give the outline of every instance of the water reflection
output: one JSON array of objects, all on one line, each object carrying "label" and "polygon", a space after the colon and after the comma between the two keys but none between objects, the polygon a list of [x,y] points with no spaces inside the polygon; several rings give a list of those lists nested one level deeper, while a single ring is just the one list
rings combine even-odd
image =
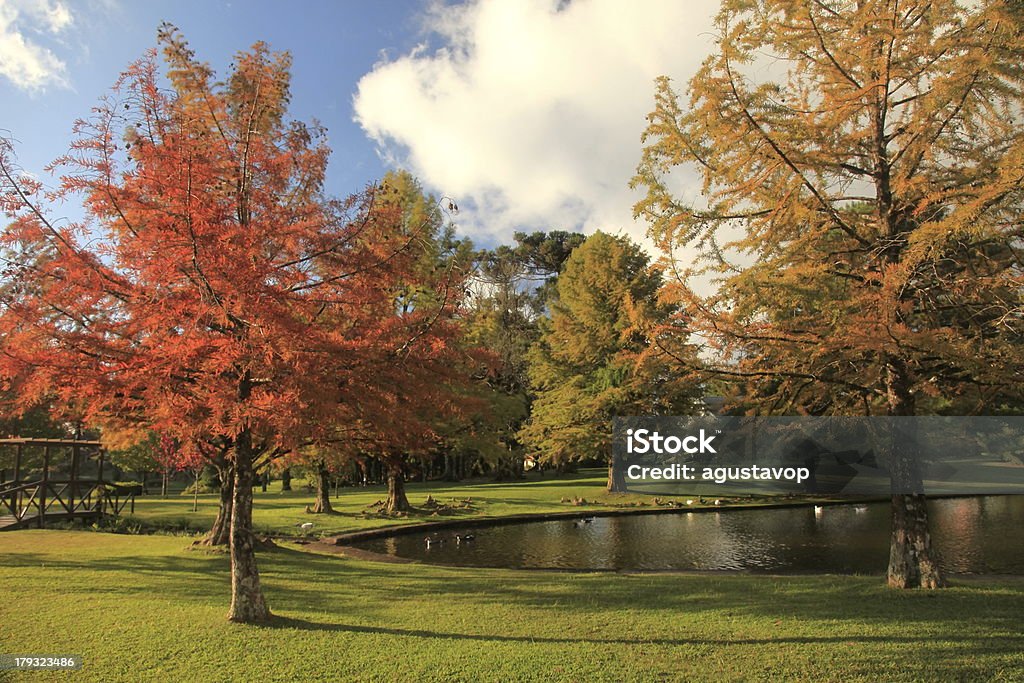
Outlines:
[{"label": "water reflection", "polygon": [[[466,530],[451,529],[434,535],[449,542],[427,548],[422,535],[399,536],[356,544],[368,550],[435,563],[466,566],[577,569],[585,569],[813,571],[831,573],[878,573],[886,569],[891,517],[887,503],[762,510],[745,510],[595,518],[587,524],[566,520],[475,528],[475,542],[456,544],[453,537]],[[960,573],[1024,573],[1024,547],[1019,532],[1024,522],[1024,496],[996,496],[930,501],[933,538],[944,570]]]}]

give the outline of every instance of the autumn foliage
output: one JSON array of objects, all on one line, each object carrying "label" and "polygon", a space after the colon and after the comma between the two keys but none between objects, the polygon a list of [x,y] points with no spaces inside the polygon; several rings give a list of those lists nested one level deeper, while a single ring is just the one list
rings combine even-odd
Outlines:
[{"label": "autumn foliage", "polygon": [[[290,57],[259,44],[237,57],[229,77],[220,83],[171,28],[161,31],[162,63],[154,51],[129,68],[89,118],[79,121],[71,151],[55,163],[61,186],[52,194],[16,171],[11,145],[0,146],[4,182],[0,202],[13,221],[3,236],[5,275],[0,306],[0,376],[24,407],[47,399],[79,413],[87,422],[149,428],[177,442],[183,459],[210,443],[229,443],[235,478],[232,556],[235,571],[231,619],[258,620],[268,617],[251,554],[251,487],[254,468],[279,455],[309,444],[346,442],[366,438],[400,445],[424,431],[416,406],[446,406],[446,382],[459,354],[454,323],[461,274],[456,264],[427,272],[420,267],[425,240],[397,199],[377,185],[340,202],[323,194],[328,152],[324,129],[288,119]],[[78,198],[85,203],[86,220],[70,223],[53,221],[45,206]],[[423,295],[416,304],[401,306],[398,299],[413,283]]]},{"label": "autumn foliage", "polygon": [[[705,343],[712,363],[694,370],[703,381],[731,381],[742,409],[761,414],[981,414],[1020,410],[1024,305],[1021,260],[1024,142],[1019,116],[1024,99],[1020,14],[1015,4],[993,0],[968,8],[957,2],[726,0],[716,20],[717,46],[690,83],[688,108],[667,78],[659,79],[635,184],[646,192],[634,211],[649,222],[651,235],[667,253],[697,255],[690,263],[674,260],[677,275],[663,295],[681,306],[690,332]],[[894,529],[889,578],[893,586],[937,586],[943,583],[930,550],[923,496],[894,497]],[[701,178],[701,196],[683,199],[674,188],[672,173],[687,166]],[[718,284],[708,295],[707,280]]]}]

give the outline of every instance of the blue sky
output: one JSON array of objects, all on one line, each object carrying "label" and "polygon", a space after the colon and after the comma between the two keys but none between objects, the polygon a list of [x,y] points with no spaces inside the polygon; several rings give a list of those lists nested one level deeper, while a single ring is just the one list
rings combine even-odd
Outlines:
[{"label": "blue sky", "polygon": [[418,3],[395,0],[362,3],[314,1],[297,3],[301,9],[289,9],[281,2],[243,0],[232,2],[66,2],[72,22],[57,34],[37,32],[38,22],[28,21],[24,33],[65,63],[61,82],[52,80],[37,87],[21,87],[10,78],[0,78],[0,127],[10,130],[18,141],[19,160],[25,169],[37,171],[66,148],[74,119],[85,115],[126,66],[155,44],[157,26],[165,19],[179,27],[199,56],[223,72],[234,53],[261,39],[293,54],[293,115],[304,120],[317,118],[329,128],[334,157],[330,168],[333,191],[348,194],[385,171],[373,145],[352,120],[352,95],[356,83],[387,52],[397,54],[409,51],[422,37],[419,27]]},{"label": "blue sky", "polygon": [[318,118],[328,129],[333,152],[328,189],[337,195],[353,192],[397,165],[410,169],[433,192],[455,197],[462,208],[458,228],[483,243],[509,240],[514,229],[555,228],[625,232],[642,239],[644,226],[633,223],[630,210],[636,198],[626,187],[640,154],[639,136],[653,102],[653,79],[662,73],[684,82],[695,70],[711,45],[710,25],[718,0],[573,0],[470,0],[447,3],[415,0],[274,2],[260,1],[0,0],[0,128],[15,136],[21,167],[36,172],[66,149],[74,119],[84,116],[128,64],[154,45],[157,26],[165,19],[180,28],[199,57],[223,72],[234,53],[260,40],[294,55],[292,115],[303,120]]}]

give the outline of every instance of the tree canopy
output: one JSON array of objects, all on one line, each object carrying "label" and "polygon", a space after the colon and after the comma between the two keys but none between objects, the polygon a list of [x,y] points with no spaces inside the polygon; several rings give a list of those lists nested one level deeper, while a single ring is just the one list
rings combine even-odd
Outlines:
[{"label": "tree canopy", "polygon": [[278,455],[311,443],[336,442],[366,434],[371,420],[374,439],[401,439],[416,422],[416,405],[437,404],[444,385],[425,377],[451,367],[452,319],[459,307],[461,288],[443,272],[424,272],[422,253],[437,225],[432,215],[410,211],[388,188],[373,186],[343,201],[325,197],[322,187],[329,152],[322,129],[288,118],[290,57],[259,43],[236,56],[230,77],[220,82],[171,27],[160,32],[164,67],[154,51],[129,68],[90,118],[79,121],[71,151],[56,163],[62,174],[58,198],[82,196],[88,216],[83,223],[58,224],[48,217],[41,185],[16,173],[10,143],[0,145],[1,204],[14,221],[2,237],[11,267],[0,305],[0,333],[5,339],[0,375],[23,407],[46,400],[76,411],[88,422],[119,426],[136,424],[176,440],[185,458],[213,440],[229,444],[235,480],[231,540],[233,574],[231,620],[258,621],[268,618],[252,553],[251,486],[255,468]]},{"label": "tree canopy", "polygon": [[[657,300],[662,281],[659,270],[649,268],[649,257],[627,238],[596,232],[573,251],[555,285],[555,294],[548,302],[551,317],[542,320],[542,335],[530,352],[530,376],[536,396],[529,422],[520,430],[521,439],[549,460],[560,461],[602,456],[611,461],[611,419],[617,415],[670,413],[688,407],[694,389],[674,382],[657,355],[650,355],[647,328],[667,323],[672,309]],[[609,490],[624,490],[624,477],[610,468]]]},{"label": "tree canopy", "polygon": [[[928,412],[983,413],[1020,400],[1024,371],[1021,249],[1024,152],[1022,129],[1022,47],[1020,25],[1004,2],[990,1],[970,10],[955,2],[725,0],[716,21],[717,48],[689,83],[689,106],[683,107],[668,78],[659,79],[635,184],[647,192],[634,211],[649,221],[651,235],[666,251],[698,253],[695,266],[679,266],[667,296],[683,306],[689,326],[721,362],[701,374],[739,380],[746,407],[765,413],[914,415]],[[927,550],[927,532],[922,521],[903,545],[919,562],[894,549],[889,579],[893,584],[940,583]],[[673,170],[683,165],[700,175],[700,197],[682,198],[673,182]],[[923,500],[897,500],[897,512],[924,517]],[[697,274],[716,277],[714,292],[700,291],[692,284]]]}]

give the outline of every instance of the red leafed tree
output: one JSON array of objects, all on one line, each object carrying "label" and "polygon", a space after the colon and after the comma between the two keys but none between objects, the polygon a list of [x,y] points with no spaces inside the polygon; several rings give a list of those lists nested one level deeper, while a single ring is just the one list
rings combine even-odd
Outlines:
[{"label": "red leafed tree", "polygon": [[[458,298],[438,294],[435,305],[395,314],[399,292],[421,277],[419,227],[405,220],[400,205],[382,200],[375,186],[344,201],[330,200],[321,192],[328,155],[322,129],[288,119],[290,58],[260,43],[237,56],[230,75],[220,83],[171,27],[159,33],[166,72],[154,51],[128,69],[88,119],[78,122],[72,150],[55,164],[62,181],[54,197],[16,171],[10,144],[0,145],[1,204],[13,221],[2,237],[6,267],[0,295],[0,379],[24,406],[45,399],[77,409],[87,421],[137,423],[176,440],[183,460],[212,443],[225,446],[233,479],[230,526],[232,582],[231,621],[258,622],[271,617],[260,586],[252,530],[252,486],[256,472],[272,458],[307,445],[345,440],[362,420],[374,419],[383,433],[403,432],[400,401],[409,386],[457,352],[452,324]],[[87,218],[81,223],[56,223],[42,207],[51,200],[83,197]],[[450,291],[456,273],[450,268],[445,278],[435,274],[422,285]]]}]

